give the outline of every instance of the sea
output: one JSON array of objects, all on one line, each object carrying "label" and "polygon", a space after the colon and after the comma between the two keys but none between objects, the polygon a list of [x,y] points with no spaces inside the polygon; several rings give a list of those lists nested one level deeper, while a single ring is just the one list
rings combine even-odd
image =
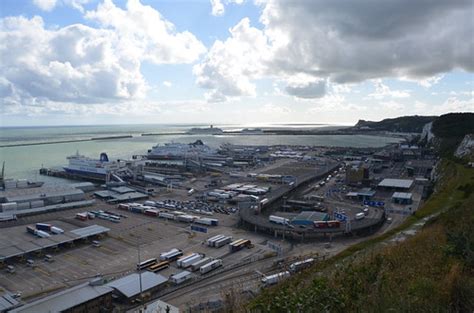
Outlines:
[{"label": "sea", "polygon": [[[0,146],[22,144],[36,144],[20,146],[0,148],[0,163],[5,162],[5,178],[39,180],[48,183],[62,183],[61,179],[39,175],[39,168],[60,168],[67,165],[66,157],[77,153],[93,158],[98,158],[101,152],[106,152],[110,159],[129,159],[134,155],[143,155],[155,145],[169,142],[190,143],[199,139],[209,146],[217,148],[224,143],[252,145],[303,145],[353,147],[379,147],[401,141],[397,138],[366,135],[306,135],[302,136],[288,135],[192,135],[184,133],[193,127],[206,127],[210,125],[196,124],[160,124],[148,125],[110,125],[76,126],[20,127],[0,127]],[[270,125],[251,125],[265,129],[333,129],[342,127],[336,125],[316,124],[272,124]],[[96,140],[90,141],[60,143],[49,143],[59,141],[76,140],[112,136],[133,136],[129,138]],[[248,125],[213,125],[227,131],[236,131],[248,127]],[[145,133],[154,133],[150,136],[141,136]]]}]

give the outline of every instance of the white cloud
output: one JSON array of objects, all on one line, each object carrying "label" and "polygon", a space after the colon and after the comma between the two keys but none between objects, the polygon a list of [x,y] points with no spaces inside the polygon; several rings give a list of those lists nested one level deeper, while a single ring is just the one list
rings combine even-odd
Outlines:
[{"label": "white cloud", "polygon": [[[145,98],[149,86],[140,70],[143,60],[159,64],[189,63],[195,61],[206,48],[189,32],[177,32],[172,24],[161,16],[159,12],[134,0],[128,2],[126,10],[118,9],[111,1],[107,0],[95,10],[87,13],[87,18],[98,22],[100,27],[95,28],[79,24],[75,24],[60,28],[46,29],[42,18],[37,16],[30,19],[23,17],[7,17],[0,20],[0,92],[6,96],[0,99],[0,103],[11,106],[20,105],[37,108],[41,106],[54,107],[54,101],[63,106],[67,103],[91,105],[119,101],[123,102]],[[82,0],[72,0],[76,3],[86,3]]]},{"label": "white cloud", "polygon": [[222,0],[210,0],[211,5],[212,9],[211,14],[215,16],[220,16],[224,14],[225,10],[224,6],[221,1]]},{"label": "white cloud", "polygon": [[[467,0],[451,1],[432,1],[388,0],[381,4],[376,0],[364,0],[355,2],[327,1],[323,0],[303,1],[270,0],[257,2],[262,8],[260,22],[264,25],[262,30],[246,25],[246,29],[251,29],[256,35],[254,47],[247,36],[237,36],[234,30],[226,41],[216,41],[203,62],[195,70],[198,85],[213,90],[225,99],[233,93],[248,94],[241,86],[244,81],[248,87],[252,80],[268,77],[283,80],[302,74],[313,77],[315,81],[326,80],[327,84],[359,83],[366,80],[390,77],[413,81],[428,88],[442,79],[442,74],[458,69],[474,71],[472,36],[473,30],[472,15],[472,2]],[[402,98],[410,96],[408,91],[379,91],[372,95],[379,98],[387,97]],[[316,88],[316,86],[294,88],[290,84],[287,91],[296,95]],[[241,52],[239,48],[240,44],[250,47],[243,58],[240,53],[232,53],[231,49]],[[231,69],[232,75],[223,75],[226,69]],[[250,62],[257,70],[250,69],[246,61]],[[235,28],[246,24],[241,21]]]},{"label": "white cloud", "polygon": [[163,86],[167,87],[168,88],[172,87],[172,83],[169,81],[163,81]]},{"label": "white cloud", "polygon": [[375,92],[368,94],[368,98],[381,99],[388,98],[386,97],[393,98],[406,98],[410,97],[410,95],[409,91],[405,90],[391,90],[390,87],[382,83],[382,80],[374,80],[373,83],[375,88]]},{"label": "white cloud", "polygon": [[142,5],[139,0],[129,0],[127,3],[127,9],[123,10],[113,4],[112,0],[106,0],[93,11],[88,11],[85,16],[89,19],[97,22],[104,28],[113,30],[117,35],[118,39],[117,48],[123,51],[128,55],[132,56],[137,59],[143,59],[158,64],[190,63],[196,60],[200,55],[206,51],[204,45],[191,33],[187,31],[181,32],[176,32],[174,25],[168,21],[157,11],[150,6]]},{"label": "white cloud", "polygon": [[260,77],[264,70],[264,60],[267,54],[268,45],[264,34],[259,30],[250,26],[250,22],[248,18],[244,18],[235,26],[229,30],[231,35],[227,40],[223,42],[218,40],[214,43],[204,60],[201,63],[194,66],[193,72],[196,77],[196,82],[198,86],[212,90],[207,94],[209,100],[214,102],[227,100],[227,97],[256,96],[255,86],[250,80]]},{"label": "white cloud", "polygon": [[57,0],[33,0],[33,3],[39,8],[44,11],[49,11],[53,10],[57,3]]}]

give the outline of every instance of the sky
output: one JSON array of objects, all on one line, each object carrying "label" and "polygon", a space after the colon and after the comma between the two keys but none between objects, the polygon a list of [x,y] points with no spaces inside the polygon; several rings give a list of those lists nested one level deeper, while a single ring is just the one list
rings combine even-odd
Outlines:
[{"label": "sky", "polygon": [[346,0],[185,0],[102,0],[1,0],[0,5],[0,126],[15,126],[168,123],[262,124],[275,123],[316,123],[351,125],[360,119],[375,120],[406,115],[438,115],[450,112],[474,112],[474,2],[461,0]]}]

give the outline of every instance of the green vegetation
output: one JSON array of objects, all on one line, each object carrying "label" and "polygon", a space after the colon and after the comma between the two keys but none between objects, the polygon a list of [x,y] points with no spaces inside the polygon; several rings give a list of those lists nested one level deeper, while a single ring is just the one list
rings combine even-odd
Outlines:
[{"label": "green vegetation", "polygon": [[[268,312],[472,312],[474,307],[474,195],[472,188],[474,181],[474,169],[465,167],[451,161],[444,161],[441,166],[441,178],[433,195],[417,213],[410,216],[404,224],[383,235],[353,246],[327,261],[320,263],[273,288],[268,289],[247,306],[251,311]],[[441,213],[432,219],[414,236],[396,245],[385,246],[385,241],[394,234],[435,213]]]},{"label": "green vegetation", "polygon": [[463,139],[466,134],[474,134],[474,113],[451,113],[449,114],[443,115],[436,119],[433,123],[432,131],[438,139],[438,143],[437,147],[440,154],[444,157],[451,158],[454,152]]},{"label": "green vegetation", "polygon": [[426,124],[434,121],[438,117],[434,116],[406,116],[390,119],[385,119],[381,121],[377,122],[361,120],[353,127],[356,128],[367,127],[371,130],[383,131],[400,132],[404,132],[421,133],[423,128]]}]

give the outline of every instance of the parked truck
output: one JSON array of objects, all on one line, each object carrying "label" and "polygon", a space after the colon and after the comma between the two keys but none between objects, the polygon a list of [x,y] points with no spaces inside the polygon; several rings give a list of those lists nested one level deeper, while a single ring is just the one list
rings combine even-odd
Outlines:
[{"label": "parked truck", "polygon": [[160,254],[160,260],[163,261],[173,261],[183,255],[183,252],[180,250],[175,248],[167,252]]},{"label": "parked truck", "polygon": [[208,263],[212,262],[213,260],[212,258],[208,257],[206,257],[190,265],[189,270],[194,272],[195,271],[199,270],[200,268]]},{"label": "parked truck", "polygon": [[281,217],[273,215],[270,215],[269,217],[269,221],[273,223],[284,225],[290,224],[289,223],[289,219],[288,219]]}]

